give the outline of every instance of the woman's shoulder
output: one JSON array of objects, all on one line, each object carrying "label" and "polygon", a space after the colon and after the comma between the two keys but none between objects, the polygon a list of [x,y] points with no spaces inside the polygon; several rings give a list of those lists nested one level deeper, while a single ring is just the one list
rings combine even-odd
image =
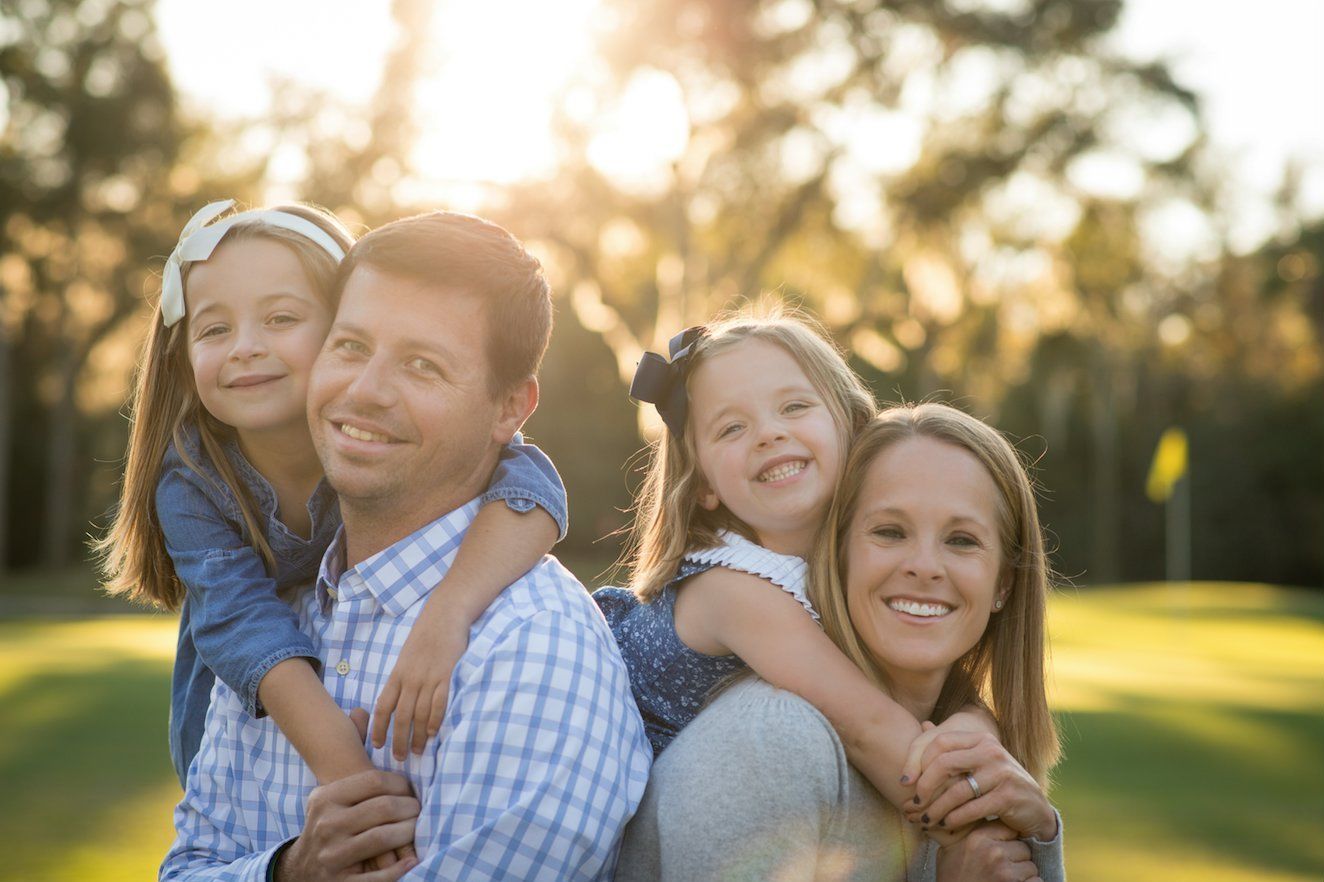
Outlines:
[{"label": "woman's shoulder", "polygon": [[840,805],[848,793],[850,768],[840,739],[822,714],[801,697],[775,687],[753,676],[727,687],[683,729],[656,761],[653,775],[685,782],[686,786],[700,782],[762,781],[773,787],[787,799],[803,805]]},{"label": "woman's shoulder", "polygon": [[751,676],[733,683],[711,700],[709,704],[677,738],[676,745],[686,738],[707,743],[739,744],[742,753],[758,753],[762,762],[773,764],[784,761],[805,762],[812,756],[825,760],[828,767],[835,769],[846,764],[844,749],[839,737],[827,719],[809,702],[795,693],[780,689],[757,677]]}]

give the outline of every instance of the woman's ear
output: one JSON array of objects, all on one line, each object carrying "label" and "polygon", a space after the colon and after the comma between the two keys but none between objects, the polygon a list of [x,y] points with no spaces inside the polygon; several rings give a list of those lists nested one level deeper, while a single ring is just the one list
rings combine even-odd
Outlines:
[{"label": "woman's ear", "polygon": [[1011,592],[1012,586],[1012,578],[1009,572],[1000,581],[994,601],[993,606],[993,612],[1001,611],[1005,606]]}]

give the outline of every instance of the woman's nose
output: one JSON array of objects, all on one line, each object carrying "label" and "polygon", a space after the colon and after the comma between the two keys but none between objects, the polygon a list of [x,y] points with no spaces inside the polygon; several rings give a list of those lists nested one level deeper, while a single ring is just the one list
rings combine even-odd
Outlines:
[{"label": "woman's nose", "polygon": [[905,571],[908,576],[924,581],[931,581],[941,578],[942,574],[941,562],[928,542],[916,542],[911,545],[911,552],[906,561]]}]

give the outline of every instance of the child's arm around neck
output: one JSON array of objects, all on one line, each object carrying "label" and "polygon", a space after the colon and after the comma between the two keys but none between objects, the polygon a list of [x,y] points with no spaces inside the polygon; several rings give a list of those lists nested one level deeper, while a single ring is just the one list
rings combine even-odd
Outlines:
[{"label": "child's arm around neck", "polygon": [[467,647],[470,628],[504,589],[531,569],[550,550],[558,538],[559,526],[548,513],[538,508],[519,513],[500,501],[482,507],[466,534],[449,571],[431,593],[411,631],[373,712],[372,739],[376,747],[384,747],[392,715],[396,722],[391,736],[394,757],[403,761],[408,749],[421,754],[426,739],[438,734],[447,702],[452,671]]},{"label": "child's arm around neck", "polygon": [[796,693],[819,709],[839,734],[851,763],[894,805],[900,806],[913,798],[913,786],[899,783],[921,726],[911,713],[874,685],[827,637],[797,600],[760,577],[719,566],[691,578],[678,594],[675,613],[677,635],[691,648],[707,654],[735,654],[772,685]]}]

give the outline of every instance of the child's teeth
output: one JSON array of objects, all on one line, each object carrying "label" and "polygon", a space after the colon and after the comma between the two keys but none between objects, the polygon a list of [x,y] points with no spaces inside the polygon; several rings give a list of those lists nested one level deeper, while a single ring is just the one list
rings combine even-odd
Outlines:
[{"label": "child's teeth", "polygon": [[804,469],[807,464],[803,461],[793,461],[781,465],[766,471],[759,476],[759,482],[770,482],[780,480],[798,473]]},{"label": "child's teeth", "polygon": [[381,442],[386,442],[390,440],[388,436],[378,434],[359,429],[345,423],[341,428],[346,435],[357,440]]}]

